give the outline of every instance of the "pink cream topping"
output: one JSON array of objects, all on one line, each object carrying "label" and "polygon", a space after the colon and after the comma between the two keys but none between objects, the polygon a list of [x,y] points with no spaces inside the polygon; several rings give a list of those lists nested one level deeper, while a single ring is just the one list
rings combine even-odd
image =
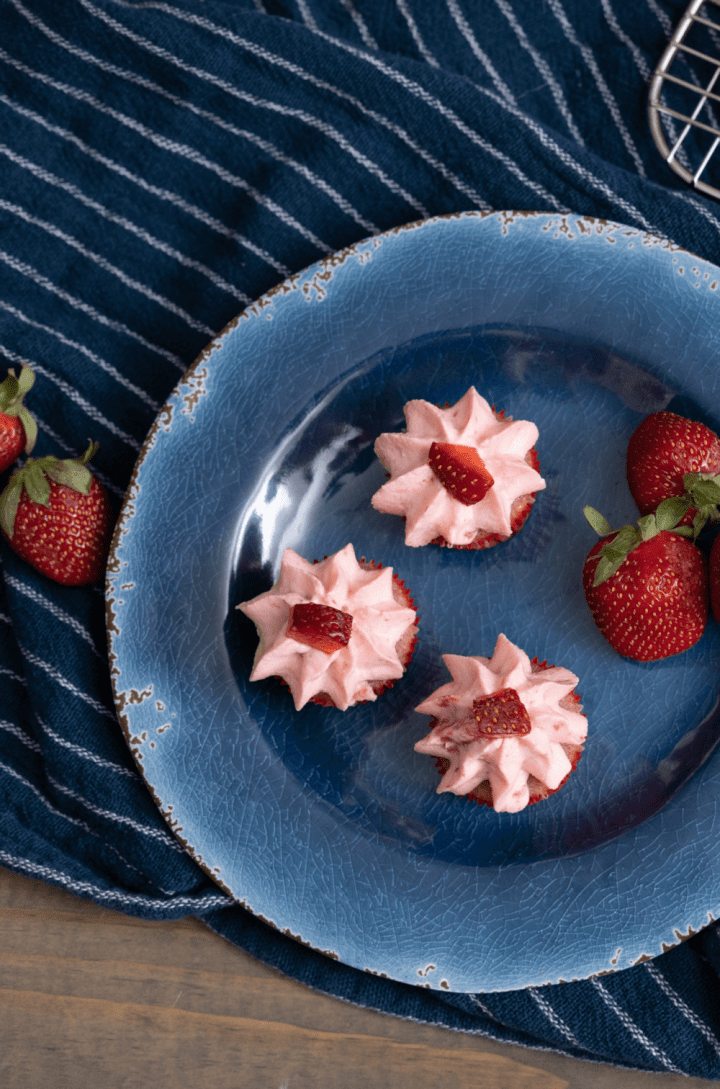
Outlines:
[{"label": "pink cream topping", "polygon": [[[415,610],[398,604],[393,594],[393,568],[365,569],[358,563],[351,543],[320,563],[310,563],[289,548],[283,554],[279,579],[270,590],[238,606],[256,625],[260,638],[250,679],[255,680],[280,675],[289,686],[298,710],[318,693],[327,693],[339,709],[344,710],[356,702],[377,699],[371,684],[399,678],[405,672],[395,645],[416,620]],[[329,653],[291,636],[293,606],[308,603],[326,606],[352,617],[347,644]]]},{"label": "pink cream topping", "polygon": [[[579,678],[566,669],[558,667],[533,670],[529,657],[502,634],[498,638],[492,659],[476,656],[443,655],[443,659],[453,677],[452,681],[438,689],[415,710],[434,717],[436,721],[430,733],[415,745],[415,751],[447,759],[449,763],[438,788],[438,793],[470,794],[484,780],[489,780],[494,808],[497,812],[519,812],[529,803],[528,778],[530,774],[551,789],[556,789],[572,768],[564,746],[575,747],[585,743],[588,722],[571,696]],[[531,727],[529,732],[484,738],[478,725],[477,710],[484,698],[508,689],[514,690],[527,713]]]},{"label": "pink cream topping", "polygon": [[[490,405],[472,386],[453,407],[441,408],[423,400],[412,400],[405,405],[406,432],[382,433],[375,442],[375,453],[392,478],[372,496],[372,504],[377,510],[404,516],[406,520],[405,544],[420,547],[442,536],[449,545],[470,545],[480,530],[504,537],[511,536],[512,504],[521,497],[545,489],[545,481],[525,459],[538,440],[538,429],[533,422],[498,418]],[[467,506],[452,496],[428,462],[432,443],[444,443],[474,448],[494,484],[479,502]]]}]

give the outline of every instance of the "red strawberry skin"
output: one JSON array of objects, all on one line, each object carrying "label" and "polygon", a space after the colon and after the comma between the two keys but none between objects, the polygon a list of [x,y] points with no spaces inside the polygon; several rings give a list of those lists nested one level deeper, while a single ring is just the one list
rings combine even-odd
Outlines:
[{"label": "red strawberry skin", "polygon": [[525,736],[531,732],[531,723],[529,715],[516,690],[508,687],[473,701],[473,713],[477,727],[477,739],[486,738]]},{"label": "red strawberry skin", "polygon": [[597,627],[618,653],[640,662],[653,661],[681,653],[695,644],[703,634],[708,617],[709,587],[707,564],[703,553],[689,540],[669,531],[663,531],[634,547],[614,575],[598,586],[592,586],[600,550],[616,536],[611,534],[595,543],[585,562],[582,579],[585,595]]},{"label": "red strawberry skin", "polygon": [[310,603],[299,603],[292,607],[286,635],[297,641],[322,651],[328,655],[348,645],[352,627],[352,615],[323,604]]},{"label": "red strawberry skin", "polygon": [[93,476],[88,494],[84,495],[65,485],[50,481],[49,507],[33,502],[24,489],[19,500],[12,538],[5,536],[14,551],[42,573],[57,582],[69,586],[81,586],[97,581],[104,574],[113,522],[111,506],[104,486]]},{"label": "red strawberry skin", "polygon": [[463,505],[469,506],[481,501],[492,487],[495,481],[474,448],[455,444],[433,442],[429,450],[428,463],[433,471],[450,495]]},{"label": "red strawberry skin", "polygon": [[[640,424],[630,439],[627,454],[627,477],[630,491],[642,515],[652,513],[663,499],[682,496],[685,492],[683,478],[686,473],[698,473],[716,475],[720,472],[720,438],[704,424],[665,411],[650,415]],[[696,511],[692,508],[684,517],[681,524],[691,524]]]},{"label": "red strawberry skin", "polygon": [[0,472],[4,471],[14,463],[26,447],[26,434],[20,417],[0,412]]}]

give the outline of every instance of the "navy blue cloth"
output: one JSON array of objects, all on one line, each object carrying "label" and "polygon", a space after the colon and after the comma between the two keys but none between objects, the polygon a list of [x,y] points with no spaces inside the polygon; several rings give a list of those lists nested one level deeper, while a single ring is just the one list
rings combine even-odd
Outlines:
[{"label": "navy blue cloth", "polygon": [[[101,442],[96,466],[118,509],[138,451],[164,399],[207,341],[250,301],[317,258],[378,231],[431,215],[471,209],[569,210],[649,229],[720,265],[720,207],[691,191],[663,164],[650,138],[646,119],[647,81],[685,0],[349,0],[175,0],[131,3],[109,0],[0,0],[0,370],[29,361],[38,377],[28,401],[41,426],[36,454],[78,455],[91,437]],[[199,869],[171,835],[134,767],[114,714],[106,653],[102,588],[65,589],[37,574],[2,543],[0,593],[0,864],[128,912],[157,920],[193,914],[255,956],[324,993],[407,1018],[625,1067],[720,1078],[720,937],[714,925],[652,961],[597,979],[502,994],[443,994],[374,977],[330,960],[268,927],[235,904]]]}]

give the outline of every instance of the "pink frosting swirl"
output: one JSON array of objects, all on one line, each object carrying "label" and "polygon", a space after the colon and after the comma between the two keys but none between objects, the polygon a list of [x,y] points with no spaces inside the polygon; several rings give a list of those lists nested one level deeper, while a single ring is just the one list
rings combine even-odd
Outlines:
[{"label": "pink frosting swirl", "polygon": [[[372,504],[377,510],[404,516],[406,520],[405,543],[410,546],[423,546],[442,536],[448,545],[466,546],[472,543],[480,531],[506,538],[512,534],[513,504],[520,498],[545,488],[545,481],[526,459],[538,439],[538,429],[533,422],[498,418],[490,405],[472,386],[453,407],[441,408],[423,400],[412,400],[405,405],[406,432],[382,433],[375,442],[375,453],[392,477],[372,497]],[[432,442],[448,443],[474,448],[495,482],[485,497],[477,503],[467,506],[459,502],[447,491],[427,462]]]},{"label": "pink frosting swirl", "polygon": [[[489,780],[494,808],[497,812],[517,812],[528,804],[530,795],[528,780],[531,775],[552,790],[556,789],[572,768],[565,749],[583,745],[587,735],[587,721],[572,696],[578,677],[561,667],[535,668],[526,654],[501,634],[498,638],[492,659],[476,656],[443,655],[443,659],[453,678],[452,682],[440,687],[415,709],[436,719],[429,734],[415,745],[415,751],[447,759],[449,763],[438,788],[439,793],[469,794],[485,780]],[[531,731],[523,736],[479,738],[473,713],[473,701],[506,688],[516,691],[530,718]]]},{"label": "pink frosting swirl", "polygon": [[[373,684],[398,679],[405,672],[396,647],[400,639],[416,622],[416,610],[398,604],[393,592],[393,568],[364,568],[357,560],[351,543],[320,563],[310,563],[289,548],[283,553],[280,577],[270,590],[238,606],[256,625],[260,638],[250,679],[254,681],[271,676],[281,676],[288,684],[298,710],[316,695],[327,693],[338,708],[344,710],[356,702],[377,699]],[[348,644],[330,654],[298,641],[286,633],[293,605],[309,602],[329,606],[352,616],[352,628]]]}]

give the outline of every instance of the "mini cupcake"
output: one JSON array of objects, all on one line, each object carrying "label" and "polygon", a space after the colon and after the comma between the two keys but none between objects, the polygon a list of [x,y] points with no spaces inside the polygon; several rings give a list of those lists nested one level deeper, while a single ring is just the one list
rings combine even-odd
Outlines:
[{"label": "mini cupcake", "polygon": [[579,679],[568,670],[531,659],[502,634],[498,638],[492,659],[446,655],[442,656],[454,680],[438,689],[415,710],[433,716],[430,733],[415,745],[415,751],[435,756],[442,779],[437,791],[464,795],[499,812],[517,812],[559,790],[579,762],[587,733],[587,721],[574,687]]},{"label": "mini cupcake", "polygon": [[472,387],[455,405],[442,408],[420,399],[405,404],[406,432],[380,434],[375,444],[375,453],[392,478],[372,496],[372,504],[377,510],[405,517],[405,544],[414,547],[434,543],[450,547],[480,549],[491,547],[515,534],[527,519],[538,491],[545,488],[534,446],[539,434],[536,425],[528,421],[515,421],[494,410]]},{"label": "mini cupcake", "polygon": [[372,561],[357,560],[351,543],[322,562],[310,563],[288,548],[283,555],[279,579],[270,590],[238,606],[255,623],[260,639],[249,680],[257,680],[276,675],[288,685],[298,710],[310,701],[344,710],[359,702],[374,700],[402,675],[410,662],[416,641],[418,621],[412,598],[401,580],[390,569]]}]

